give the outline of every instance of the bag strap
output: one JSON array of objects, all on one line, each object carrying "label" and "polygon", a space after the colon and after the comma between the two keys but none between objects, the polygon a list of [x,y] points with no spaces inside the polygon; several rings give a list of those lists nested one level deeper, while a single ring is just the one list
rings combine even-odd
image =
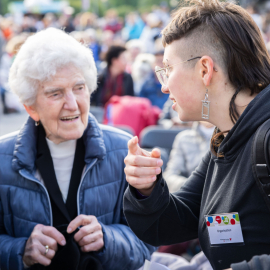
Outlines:
[{"label": "bag strap", "polygon": [[270,212],[270,176],[269,172],[270,172],[268,164],[269,164],[269,157],[268,153],[270,153],[269,145],[270,133],[270,119],[266,120],[257,130],[255,134],[252,146],[252,164],[253,174],[255,178],[260,191],[266,203]]}]

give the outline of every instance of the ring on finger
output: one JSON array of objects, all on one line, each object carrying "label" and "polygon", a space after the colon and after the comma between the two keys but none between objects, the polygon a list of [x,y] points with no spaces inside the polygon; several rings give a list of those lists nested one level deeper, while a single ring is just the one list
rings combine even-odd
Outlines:
[{"label": "ring on finger", "polygon": [[44,252],[45,256],[46,256],[49,250],[49,246],[47,244],[45,247],[45,254]]}]

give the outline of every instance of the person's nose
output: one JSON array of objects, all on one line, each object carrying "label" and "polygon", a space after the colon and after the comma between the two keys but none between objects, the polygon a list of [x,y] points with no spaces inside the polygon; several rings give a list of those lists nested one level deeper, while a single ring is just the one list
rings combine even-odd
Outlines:
[{"label": "person's nose", "polygon": [[73,93],[70,93],[66,94],[66,95],[64,107],[64,109],[66,109],[72,111],[76,111],[78,108],[77,100],[75,95]]},{"label": "person's nose", "polygon": [[170,92],[168,86],[164,85],[162,85],[161,91],[165,94],[170,94]]}]

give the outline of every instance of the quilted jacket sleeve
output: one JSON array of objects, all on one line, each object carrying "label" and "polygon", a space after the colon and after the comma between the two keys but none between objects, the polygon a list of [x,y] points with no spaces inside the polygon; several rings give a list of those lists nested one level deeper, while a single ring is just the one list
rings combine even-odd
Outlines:
[{"label": "quilted jacket sleeve", "polygon": [[20,270],[24,269],[22,257],[24,253],[25,246],[27,239],[28,238],[15,238],[8,235],[6,233],[4,225],[2,206],[1,201],[0,202],[0,269],[3,270],[14,270],[12,269]]},{"label": "quilted jacket sleeve", "polygon": [[145,259],[150,260],[151,254],[157,249],[154,247],[141,241],[128,226],[128,225],[123,212],[123,195],[127,185],[125,178],[123,178],[119,200],[119,214],[120,222],[117,222],[114,224],[107,225],[100,223],[101,224],[104,236],[104,247],[102,251],[97,253],[96,254],[99,259],[102,263],[104,270],[117,270],[121,269],[130,270],[134,270],[140,268],[144,263]]},{"label": "quilted jacket sleeve", "polygon": [[143,242],[144,241],[139,240],[129,227],[127,225],[119,224],[107,225],[101,224],[103,229],[104,239],[105,246],[102,252],[98,253],[97,255],[100,259],[105,270],[118,270],[116,269],[134,270],[140,268],[144,263],[145,259],[150,260],[151,255],[156,249],[156,248]]}]

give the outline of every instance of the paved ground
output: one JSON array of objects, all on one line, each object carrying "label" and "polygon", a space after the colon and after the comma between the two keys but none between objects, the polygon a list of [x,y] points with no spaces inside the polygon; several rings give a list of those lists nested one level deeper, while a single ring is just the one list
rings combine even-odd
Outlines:
[{"label": "paved ground", "polygon": [[26,120],[27,118],[27,113],[25,112],[13,114],[4,115],[2,111],[2,105],[0,101],[0,136],[7,134],[14,131],[19,130]]}]

